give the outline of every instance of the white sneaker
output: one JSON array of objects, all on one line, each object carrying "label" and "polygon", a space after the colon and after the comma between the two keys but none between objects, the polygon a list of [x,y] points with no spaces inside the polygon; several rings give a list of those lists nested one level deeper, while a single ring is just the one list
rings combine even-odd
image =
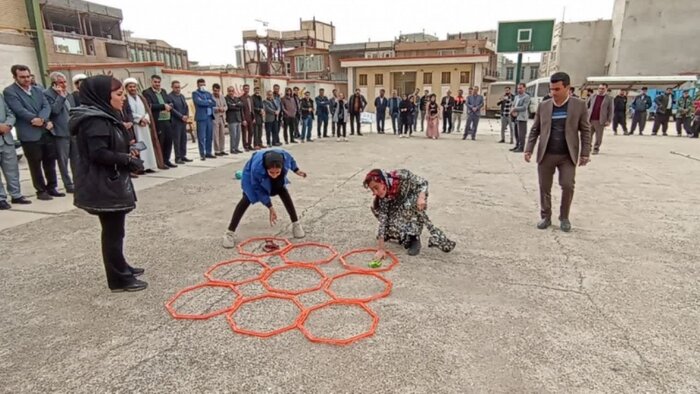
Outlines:
[{"label": "white sneaker", "polygon": [[236,247],[236,241],[235,232],[228,230],[227,231],[223,237],[222,247],[229,249]]},{"label": "white sneaker", "polygon": [[305,237],[305,233],[300,223],[298,222],[294,222],[293,224],[292,222],[293,228],[293,234],[294,238],[303,238]]},{"label": "white sneaker", "polygon": [[341,137],[337,138],[337,142],[341,142],[343,140],[340,138]]},{"label": "white sneaker", "polygon": [[349,141],[348,138],[344,138],[343,140],[344,142],[348,142]]}]

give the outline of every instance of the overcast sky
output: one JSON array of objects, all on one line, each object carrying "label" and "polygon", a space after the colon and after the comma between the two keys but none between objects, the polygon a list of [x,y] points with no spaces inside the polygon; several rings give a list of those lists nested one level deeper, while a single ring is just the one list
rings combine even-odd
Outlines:
[{"label": "overcast sky", "polygon": [[163,39],[172,45],[187,50],[190,59],[205,64],[235,64],[234,46],[242,44],[241,31],[257,29],[262,32],[263,27],[256,19],[269,22],[268,28],[276,30],[294,30],[299,28],[299,18],[310,19],[315,16],[317,20],[334,23],[338,43],[391,40],[401,33],[425,32],[445,39],[447,33],[497,29],[497,21],[540,19],[575,21],[610,19],[614,0],[488,0],[484,1],[462,0],[454,1],[404,0],[400,1],[378,0],[262,0],[242,1],[220,0],[92,0],[99,3],[123,9],[124,19],[121,28],[133,31],[136,37]]}]

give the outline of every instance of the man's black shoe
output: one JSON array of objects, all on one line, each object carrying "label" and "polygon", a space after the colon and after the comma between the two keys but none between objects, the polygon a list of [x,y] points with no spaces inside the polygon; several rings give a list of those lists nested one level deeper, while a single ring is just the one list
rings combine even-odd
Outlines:
[{"label": "man's black shoe", "polygon": [[140,291],[145,289],[149,286],[147,282],[136,279],[131,283],[127,285],[120,287],[111,289],[111,291],[115,293],[118,292],[131,292]]},{"label": "man's black shoe", "polygon": [[547,229],[550,225],[551,227],[551,219],[543,219],[537,224],[537,228],[541,230]]},{"label": "man's black shoe", "polygon": [[145,273],[145,269],[136,267],[129,267],[130,272],[131,270],[132,275],[136,277],[137,276],[143,275]]},{"label": "man's black shoe", "polygon": [[414,236],[412,236],[409,242],[408,253],[408,255],[413,256],[415,256],[419,254],[421,247],[421,243],[419,238]]},{"label": "man's black shoe", "polygon": [[180,159],[176,159],[175,163],[179,165],[184,165],[185,163],[184,161]]},{"label": "man's black shoe", "polygon": [[209,154],[204,156],[207,158],[212,159],[216,159],[217,157],[213,155]]},{"label": "man's black shoe", "polygon": [[193,160],[186,158],[188,157],[183,157],[181,160],[184,162],[192,162]]},{"label": "man's black shoe", "polygon": [[27,205],[33,203],[29,200],[25,198],[27,197],[22,196],[18,198],[12,198],[11,201],[14,204]]},{"label": "man's black shoe", "polygon": [[165,165],[170,168],[175,168],[179,167],[177,165],[170,162],[166,162]]},{"label": "man's black shoe", "polygon": [[52,189],[54,190],[48,190],[47,193],[49,196],[56,197],[64,197],[67,195],[64,193],[56,191],[58,190]]},{"label": "man's black shoe", "polygon": [[6,201],[4,200],[0,200],[0,210],[7,210],[11,209],[11,205]]}]

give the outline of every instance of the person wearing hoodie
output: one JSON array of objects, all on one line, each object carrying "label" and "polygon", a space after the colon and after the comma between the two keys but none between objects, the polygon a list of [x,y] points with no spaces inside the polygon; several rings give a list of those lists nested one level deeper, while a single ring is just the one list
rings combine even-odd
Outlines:
[{"label": "person wearing hoodie", "polygon": [[277,223],[277,214],[272,204],[271,196],[279,196],[283,203],[292,221],[293,234],[295,238],[303,238],[305,234],[297,215],[291,196],[287,188],[288,181],[287,174],[290,170],[302,178],[306,178],[307,174],[300,170],[295,160],[287,151],[280,149],[271,149],[263,151],[256,151],[244,167],[241,182],[243,194],[233,213],[228,229],[223,238],[223,248],[233,248],[236,244],[236,231],[244,214],[250,205],[260,202],[269,209],[269,220],[271,227]]},{"label": "person wearing hoodie", "polygon": [[106,74],[87,78],[81,85],[80,94],[81,106],[71,109],[69,128],[72,135],[76,136],[80,159],[77,164],[77,170],[74,176],[75,186],[74,205],[99,218],[101,225],[101,246],[108,287],[114,292],[144,290],[148,284],[136,278],[144,273],[144,269],[134,267],[128,264],[123,252],[126,214],[135,209],[136,195],[129,173],[143,171],[143,162],[138,158],[139,154],[137,148],[129,145],[129,136],[120,115],[124,104],[124,89],[120,81]]}]

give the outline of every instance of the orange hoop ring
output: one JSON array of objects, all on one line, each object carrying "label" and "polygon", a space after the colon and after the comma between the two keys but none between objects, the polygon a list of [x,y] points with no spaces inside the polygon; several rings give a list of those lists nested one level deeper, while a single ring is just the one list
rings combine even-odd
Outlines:
[{"label": "orange hoop ring", "polygon": [[[264,288],[271,293],[279,293],[294,296],[308,293],[320,290],[326,286],[329,277],[315,265],[301,264],[288,264],[273,268],[267,271],[261,279],[261,282]],[[276,288],[269,284],[268,279],[277,272],[284,270],[288,270],[290,269],[298,269],[311,270],[318,274],[320,281],[316,286],[298,290],[292,290]]]},{"label": "orange hoop ring", "polygon": [[[345,346],[357,341],[374,335],[379,322],[379,317],[365,304],[361,302],[344,300],[334,300],[336,299],[327,301],[327,302],[310,308],[305,311],[299,319],[298,327],[308,340],[315,343],[321,343],[340,346]],[[337,305],[356,306],[362,309],[372,318],[372,322],[368,330],[360,334],[346,338],[334,338],[320,337],[313,334],[304,326],[310,314],[318,310],[333,305]]]},{"label": "orange hoop ring", "polygon": [[[262,338],[268,338],[275,335],[278,335],[296,328],[298,327],[300,319],[303,315],[305,310],[302,304],[293,296],[282,294],[266,293],[260,295],[248,298],[242,299],[235,304],[226,314],[226,318],[230,326],[233,331],[240,334]],[[299,314],[292,324],[284,327],[264,332],[246,329],[239,327],[235,321],[233,316],[243,305],[268,298],[283,299],[281,300],[291,301],[299,310]]]},{"label": "orange hoop ring", "polygon": [[[276,237],[253,237],[255,238],[250,238],[238,244],[237,249],[240,254],[246,256],[256,258],[260,258],[272,256],[280,254],[284,252],[288,248],[293,244],[287,239]],[[270,240],[277,241],[286,245],[277,250],[272,252],[261,253],[257,253],[249,252],[244,249],[244,246],[254,242],[265,241]]]},{"label": "orange hoop ring", "polygon": [[388,265],[377,269],[360,267],[347,263],[346,259],[350,256],[358,254],[367,253],[376,253],[378,249],[374,248],[367,248],[363,249],[359,249],[353,250],[344,254],[340,256],[340,261],[344,268],[350,271],[359,272],[365,272],[369,273],[374,272],[386,272],[391,270],[400,263],[397,257],[393,252],[386,250],[386,254],[388,255],[392,262]]},{"label": "orange hoop ring", "polygon": [[[241,293],[231,284],[221,283],[205,282],[181,290],[168,300],[166,304],[166,308],[172,317],[176,319],[201,320],[205,320],[218,315],[226,313],[232,310],[242,297]],[[187,293],[205,287],[221,287],[230,289],[236,296],[236,299],[230,307],[203,314],[183,314],[177,312],[174,306],[175,301],[181,296]]]},{"label": "orange hoop ring", "polygon": [[[210,267],[204,275],[207,280],[213,283],[229,284],[236,286],[247,284],[260,279],[270,270],[270,267],[262,261],[256,258],[239,258],[226,261],[220,262]],[[261,273],[256,276],[240,281],[228,281],[217,279],[213,274],[217,269],[223,266],[236,264],[238,263],[242,264],[247,263],[252,263],[260,265],[263,269]]]},{"label": "orange hoop ring", "polygon": [[[343,301],[366,303],[390,296],[392,288],[392,282],[382,276],[378,273],[373,272],[353,271],[347,271],[331,278],[326,282],[326,286],[324,286],[324,291],[332,298],[336,300]],[[338,296],[337,293],[332,290],[331,287],[336,280],[353,275],[358,275],[375,277],[385,284],[384,290],[372,296],[361,298],[347,298]]]},{"label": "orange hoop ring", "polygon": [[[285,264],[312,265],[321,265],[329,263],[335,259],[338,255],[338,252],[329,245],[324,244],[320,243],[310,242],[304,242],[306,243],[293,244],[287,248],[283,250],[280,255]],[[315,247],[319,247],[325,249],[331,252],[330,256],[324,259],[315,260],[308,262],[301,261],[291,260],[287,258],[287,254],[293,250],[310,246]]]}]

